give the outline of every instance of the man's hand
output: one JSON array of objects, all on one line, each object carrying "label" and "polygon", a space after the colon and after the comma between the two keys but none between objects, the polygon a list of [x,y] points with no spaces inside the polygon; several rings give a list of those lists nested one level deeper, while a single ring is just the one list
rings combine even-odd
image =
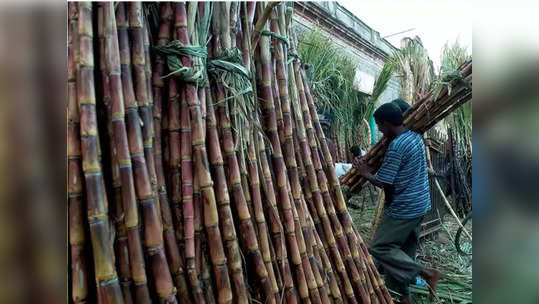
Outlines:
[{"label": "man's hand", "polygon": [[370,174],[373,170],[373,169],[366,164],[365,160],[361,157],[356,157],[353,161],[353,166],[357,168],[359,172],[360,175],[365,176]]}]

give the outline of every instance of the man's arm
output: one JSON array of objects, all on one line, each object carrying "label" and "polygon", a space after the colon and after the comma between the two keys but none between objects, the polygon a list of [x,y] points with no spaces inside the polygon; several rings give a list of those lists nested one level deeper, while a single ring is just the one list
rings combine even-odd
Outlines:
[{"label": "man's arm", "polygon": [[382,182],[377,179],[376,179],[375,175],[374,175],[368,171],[364,171],[362,172],[360,168],[360,174],[366,179],[374,185],[378,187],[383,189],[385,194],[385,206],[388,207],[391,203],[393,201],[394,187],[393,185]]},{"label": "man's arm", "polygon": [[354,164],[358,169],[359,173],[370,182],[376,186],[384,189],[386,196],[386,206],[392,202],[394,194],[394,188],[393,184],[401,163],[402,154],[392,148],[390,146],[387,151],[381,166],[375,176],[373,173],[373,168],[369,167],[361,157],[354,160]]},{"label": "man's arm", "polygon": [[[385,184],[377,180],[375,176],[367,170],[363,171],[360,169],[359,171],[361,176],[362,176],[374,185],[381,188],[385,188],[387,184]],[[388,186],[390,186],[389,184]]]}]

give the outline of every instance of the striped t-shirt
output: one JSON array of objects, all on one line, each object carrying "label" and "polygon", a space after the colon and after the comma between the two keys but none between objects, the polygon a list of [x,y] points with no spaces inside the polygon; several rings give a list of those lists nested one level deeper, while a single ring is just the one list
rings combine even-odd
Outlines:
[{"label": "striped t-shirt", "polygon": [[425,148],[423,140],[421,135],[415,132],[409,130],[402,133],[391,142],[386,152],[382,165],[376,175],[377,180],[384,183],[394,185],[394,190],[393,201],[385,211],[387,215],[396,218],[414,218],[423,216],[431,209],[429,185]]}]

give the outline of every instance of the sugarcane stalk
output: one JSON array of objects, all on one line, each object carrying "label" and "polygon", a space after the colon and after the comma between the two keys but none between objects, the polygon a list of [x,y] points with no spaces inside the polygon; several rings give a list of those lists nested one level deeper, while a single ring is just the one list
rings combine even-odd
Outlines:
[{"label": "sugarcane stalk", "polygon": [[[442,119],[461,105],[471,99],[471,92],[464,86],[459,88],[450,96],[444,94],[444,89],[440,94],[440,99],[431,107],[425,102],[421,103],[412,114],[406,116],[404,123],[407,127],[420,133],[422,133],[429,129]],[[385,137],[384,140],[375,146],[376,150],[375,150],[368,154],[368,163],[372,166],[376,168],[380,166],[382,158],[389,143]],[[355,191],[360,185],[364,184],[366,180],[357,174],[357,170],[353,169],[347,174],[342,181],[352,186],[350,190]],[[470,82],[471,78],[470,74],[465,80]]]},{"label": "sugarcane stalk", "polygon": [[[276,77],[277,77],[284,129],[282,133],[285,147],[284,154],[289,176],[289,181],[291,185],[293,200],[296,203],[292,210],[297,213],[297,208],[301,206],[301,200],[302,194],[294,149],[290,100],[297,98],[297,92],[293,81],[288,82],[285,58],[285,48],[281,40],[273,39],[276,61]],[[300,225],[297,238],[303,262],[305,274],[311,295],[311,299],[314,303],[329,302],[325,290],[318,290],[318,286],[306,252],[305,243]],[[279,21],[278,16],[274,11],[271,15],[271,28],[275,33],[280,34]],[[289,96],[289,83],[292,90],[292,96]],[[322,301],[321,294],[325,295]],[[314,272],[318,272],[316,266]],[[290,69],[289,72],[294,72]]]},{"label": "sugarcane stalk", "polygon": [[94,83],[94,65],[92,15],[92,4],[87,2],[79,2],[78,32],[79,46],[79,66],[77,78],[77,100],[79,107],[82,165],[85,181],[86,189],[87,213],[93,252],[95,275],[98,292],[98,298],[111,300],[117,303],[123,303],[123,298],[114,264],[115,258],[110,239],[111,228],[108,216],[108,204],[104,186],[101,164],[99,158],[98,148],[96,106]]},{"label": "sugarcane stalk", "polygon": [[201,267],[202,259],[201,245],[202,223],[203,204],[199,189],[198,177],[195,175],[193,179],[193,195],[194,217],[193,221],[194,225],[195,255],[195,268],[197,276],[200,282]]},{"label": "sugarcane stalk", "polygon": [[[127,31],[128,21],[126,14],[126,9],[123,3],[119,3],[116,10],[117,16],[122,81],[124,100],[124,108],[129,150],[131,157],[136,195],[140,203],[144,228],[145,246],[148,254],[156,290],[161,301],[172,303],[176,302],[176,290],[173,284],[169,268],[165,257],[163,245],[163,231],[160,213],[156,204],[156,197],[151,184],[145,157],[138,108],[137,99],[142,100],[147,93],[144,68],[134,78],[143,78],[135,81],[136,93],[131,78],[131,55],[134,60],[134,66],[144,62],[143,37],[133,33],[134,39],[133,43],[135,47],[132,53],[129,44],[129,39]],[[133,23],[141,24],[140,10],[139,6],[131,6],[129,10],[129,20]]]},{"label": "sugarcane stalk", "polygon": [[[218,291],[218,303],[230,303],[232,300],[232,295],[226,262],[219,225],[219,221],[212,179],[210,175],[207,155],[206,151],[205,142],[200,105],[196,91],[196,87],[190,84],[185,84],[185,98],[190,108],[192,121],[193,150],[195,155],[195,174],[199,175],[200,190],[204,200],[204,223],[209,240],[210,254],[215,276],[216,284]],[[185,6],[185,2],[178,2],[175,8],[175,31],[180,42],[185,45],[190,45],[190,42],[187,30],[187,19]],[[186,67],[191,67],[191,58],[183,56],[181,57],[182,65]]]},{"label": "sugarcane stalk", "polygon": [[[358,271],[342,230],[341,225],[336,217],[331,198],[328,192],[324,173],[321,167],[316,145],[316,141],[310,123],[310,117],[303,115],[304,122],[307,130],[307,136],[302,122],[301,113],[298,106],[295,107],[299,110],[295,112],[298,122],[298,136],[302,153],[304,157],[304,163],[307,173],[313,197],[313,201],[321,221],[326,238],[330,247],[335,246],[335,242],[340,247],[345,261],[352,276],[352,280],[355,289],[359,292],[364,303],[369,303],[368,299],[365,295],[364,287],[361,281],[360,273]],[[336,264],[342,263],[339,250],[335,247],[332,251],[332,257],[336,260]],[[305,104],[305,98],[303,92],[303,88],[300,87],[300,100]],[[348,276],[341,272],[343,278],[348,279]],[[302,85],[299,78],[296,85]],[[273,32],[280,30],[275,26]],[[337,269],[341,268],[344,272],[344,264],[343,267],[337,267]],[[309,145],[308,147],[306,136],[309,140]],[[348,296],[352,290],[347,291]],[[301,108],[305,111],[305,105]],[[276,54],[280,54],[277,50]],[[281,98],[282,103],[284,98]],[[291,75],[293,78],[293,71]],[[326,203],[324,207],[324,200]]]},{"label": "sugarcane stalk", "polygon": [[[252,184],[255,216],[259,220],[260,230],[260,245],[272,285],[273,291],[277,286],[277,292],[275,296],[276,301],[280,301],[295,302],[296,296],[293,290],[293,284],[287,259],[286,258],[286,248],[283,241],[282,227],[276,222],[280,223],[278,211],[276,207],[275,195],[266,157],[263,139],[259,138],[260,134],[259,130],[254,131],[254,126],[251,122],[250,129],[248,147],[248,153],[250,176]],[[251,59],[251,39],[250,35],[253,28],[253,21],[255,13],[256,2],[244,2],[242,8],[243,33],[242,38],[242,55],[243,63],[253,76],[254,63]],[[262,217],[258,215],[259,209],[267,210],[272,232],[272,238],[275,244],[268,242],[267,224],[263,228]],[[266,196],[269,200],[269,204],[262,206],[259,202],[259,196],[261,201],[260,181],[262,181],[262,188]],[[254,111],[251,118],[257,125],[260,125],[258,112]],[[275,257],[274,263],[268,264],[267,259],[266,246],[269,250],[269,258]],[[283,287],[283,280],[280,269],[286,273],[286,281],[287,287]],[[256,88],[256,77],[252,77],[251,82],[252,87]],[[269,180],[258,174],[259,169],[264,175],[269,176]],[[268,191],[268,186],[271,187],[271,192]],[[256,99],[256,92],[253,93]],[[261,144],[258,143],[262,140]]]},{"label": "sugarcane stalk", "polygon": [[82,177],[83,176],[81,158],[80,120],[77,99],[77,87],[78,59],[76,56],[78,45],[78,7],[76,3],[68,3],[68,105],[67,109],[68,121],[67,137],[68,171],[69,238],[71,262],[70,268],[71,272],[71,298],[74,303],[80,303],[86,301],[88,294],[88,274],[87,263],[85,253],[86,248],[85,222],[83,212],[84,205],[83,200],[83,195],[84,189]]},{"label": "sugarcane stalk", "polygon": [[[221,221],[221,230],[223,234],[223,240],[226,251],[235,299],[238,303],[248,303],[248,295],[244,277],[240,251],[230,204],[229,192],[222,154],[221,147],[219,140],[220,136],[217,124],[217,118],[215,112],[212,94],[206,94],[206,108],[207,112],[206,121],[206,130],[208,145],[209,159],[215,181],[215,193],[217,201],[218,210]],[[214,40],[210,41],[211,46],[210,53],[215,54],[216,45],[220,37],[218,30],[220,25],[218,19],[212,17],[212,29],[214,32]],[[220,5],[214,5],[214,16],[220,12]],[[210,87],[207,92],[211,91],[217,96],[217,92]]]},{"label": "sugarcane stalk", "polygon": [[100,5],[103,7],[103,17],[105,25],[105,47],[104,51],[106,60],[105,64],[109,81],[110,92],[111,98],[110,102],[113,140],[116,153],[116,158],[119,166],[121,185],[121,196],[124,215],[124,224],[127,231],[127,245],[129,253],[129,263],[131,270],[131,275],[134,282],[134,297],[137,303],[148,303],[151,301],[147,284],[145,265],[139,231],[139,223],[138,208],[136,204],[136,196],[134,186],[134,181],[129,150],[128,137],[126,129],[124,109],[124,91],[122,91],[122,76],[120,65],[119,38],[123,38],[117,29],[114,14],[114,9],[112,5],[108,3]]},{"label": "sugarcane stalk", "polygon": [[[268,229],[262,203],[262,193],[260,187],[260,180],[258,164],[257,149],[255,141],[255,128],[254,123],[259,124],[258,120],[257,113],[251,113],[247,144],[247,160],[248,172],[242,175],[242,183],[247,184],[247,178],[249,178],[249,183],[252,194],[252,202],[253,210],[250,210],[255,218],[256,226],[255,226],[263,259],[267,269],[269,278],[276,301],[280,302],[279,286],[278,286],[272,262],[272,254],[268,234]],[[241,40],[242,55],[244,65],[250,73],[251,71],[251,63],[249,54],[250,46],[250,32],[253,26],[252,24],[254,16],[255,3],[244,3],[237,9],[242,12],[243,30],[239,32]],[[244,187],[245,193],[250,193],[246,184]]]},{"label": "sugarcane stalk", "polygon": [[266,21],[267,21],[274,7],[278,6],[280,4],[279,0],[274,2],[268,2],[263,10],[259,16],[252,32],[251,43],[251,52],[253,53],[256,48],[261,37],[262,30],[265,28]]},{"label": "sugarcane stalk", "polygon": [[[313,229],[308,223],[309,212],[304,195],[301,198],[301,204],[296,205],[298,212],[302,231],[305,236],[307,255],[311,264],[317,285],[320,291],[322,301],[329,301],[330,292],[327,285],[321,277],[322,265],[319,263],[320,259],[319,253],[317,251],[316,242]],[[295,155],[298,165],[298,172],[302,189],[306,186],[306,175],[300,151],[296,148]],[[300,145],[297,137],[297,128],[294,123],[293,130],[293,140],[295,148]],[[291,90],[293,98],[297,98],[296,89],[291,86]]]},{"label": "sugarcane stalk", "polygon": [[[279,291],[282,286],[282,281],[279,285],[274,271],[272,261],[273,256],[269,239],[268,227],[264,213],[264,207],[262,203],[262,193],[260,187],[259,163],[257,155],[257,143],[255,140],[255,132],[258,138],[258,131],[255,131],[254,123],[259,124],[257,112],[256,112],[249,118],[253,120],[250,122],[247,145],[247,154],[250,186],[252,191],[253,211],[255,218],[258,237],[263,259],[264,260],[272,288],[277,302],[281,301]],[[251,72],[250,43],[250,32],[253,26],[252,24],[254,16],[255,3],[251,2],[249,3],[243,3],[242,11],[243,30],[241,34],[241,42],[243,62],[247,70]],[[253,87],[257,87],[254,79],[252,82]]]},{"label": "sugarcane stalk", "polygon": [[[432,92],[413,105],[411,109],[407,112],[404,123],[408,128],[422,132],[427,130],[444,117],[453,111],[459,106],[471,98],[471,94],[469,88],[465,83],[471,83],[472,63],[470,61],[463,64],[459,69],[463,78],[464,84],[455,84],[451,93],[447,86],[443,86],[438,93]],[[367,158],[370,164],[377,168],[388,144],[388,140],[384,138],[368,153]],[[366,181],[358,176],[357,170],[353,169],[340,179],[344,183],[352,185],[351,189],[354,190]]]},{"label": "sugarcane stalk", "polygon": [[194,192],[193,169],[192,149],[191,122],[189,109],[184,99],[182,98],[180,109],[181,141],[180,147],[181,163],[181,178],[182,196],[183,216],[185,256],[187,275],[195,303],[205,303],[196,269],[195,237],[194,218],[194,209],[193,200]]},{"label": "sugarcane stalk", "polygon": [[171,204],[175,222],[176,232],[178,245],[182,252],[184,247],[184,232],[183,215],[182,194],[181,169],[181,154],[180,156],[181,138],[180,109],[180,93],[175,79],[170,78],[168,85],[169,96],[168,105],[168,128],[167,126],[168,136],[169,166],[169,170],[171,194]]},{"label": "sugarcane stalk", "polygon": [[[383,303],[392,304],[393,302],[388,290],[385,285],[385,282],[381,279],[379,274],[377,270],[371,255],[370,255],[365,243],[361,242],[360,245],[360,253],[364,260],[369,271],[368,272],[370,277],[373,284],[379,288],[375,288],[375,290],[379,290],[382,296],[378,299]],[[360,239],[361,237],[358,231],[354,230],[357,239]]]},{"label": "sugarcane stalk", "polygon": [[459,218],[451,206],[451,205],[447,199],[437,179],[435,178],[434,182],[437,190],[440,194],[444,203],[450,212],[453,217],[454,217],[458,224],[462,229],[465,234],[470,241],[471,243],[472,241],[472,237],[470,234],[463,225]]},{"label": "sugarcane stalk", "polygon": [[201,277],[202,288],[205,297],[206,303],[210,304],[214,304],[216,303],[214,294],[213,283],[210,272],[211,268],[208,258],[207,243],[207,239],[204,232],[201,233],[202,241],[201,249],[202,253],[201,273],[200,277]]},{"label": "sugarcane stalk", "polygon": [[240,252],[230,205],[230,201],[224,164],[220,145],[215,112],[212,98],[207,98],[207,121],[206,123],[210,162],[216,184],[215,187],[219,216],[222,221],[221,228],[228,259],[228,266],[230,270],[235,297],[235,301],[242,303],[248,302],[247,290],[245,286]]},{"label": "sugarcane stalk", "polygon": [[[304,90],[305,90],[305,97],[303,107],[306,115],[303,116],[312,119],[317,135],[322,147],[322,151],[326,162],[326,172],[329,177],[329,184],[336,199],[336,203],[337,213],[345,229],[349,244],[351,245],[355,263],[361,263],[360,247],[364,245],[363,241],[353,226],[351,218],[346,208],[339,181],[336,176],[330,153],[315,109],[309,87],[306,83],[303,72],[299,76],[302,78]],[[387,289],[383,286],[379,288],[383,294],[387,293]]]},{"label": "sugarcane stalk", "polygon": [[[135,97],[137,102],[139,114],[142,122],[142,137],[144,149],[144,156],[153,192],[154,190],[155,202],[159,207],[159,200],[156,192],[157,188],[157,178],[155,168],[153,152],[153,126],[152,99],[147,86],[148,82],[146,75],[147,68],[145,47],[144,43],[145,39],[145,30],[143,26],[142,11],[142,6],[141,2],[133,2],[128,5],[129,23],[129,31],[131,42],[131,58]],[[160,208],[157,209],[160,218]]]},{"label": "sugarcane stalk", "polygon": [[133,303],[132,292],[131,268],[129,258],[127,231],[124,220],[124,212],[123,208],[120,169],[118,161],[118,155],[114,139],[114,134],[111,95],[111,90],[108,73],[108,68],[107,55],[109,51],[106,44],[107,40],[106,33],[109,20],[105,20],[105,12],[106,6],[98,5],[97,11],[99,46],[99,59],[101,87],[102,92],[100,100],[107,109],[107,128],[108,134],[110,158],[112,189],[111,188],[114,210],[114,220],[117,236],[115,242],[115,248],[117,259],[118,273],[125,303]]},{"label": "sugarcane stalk", "polygon": [[[319,265],[319,268],[323,270],[324,276],[324,285],[326,285],[330,293],[331,299],[334,303],[343,303],[343,299],[340,290],[336,275],[334,274],[332,266],[330,261],[326,254],[326,250],[324,247],[316,230],[316,228],[310,213],[307,213],[307,222],[310,227],[314,239],[313,242],[313,250],[315,255],[316,261]],[[307,208],[306,202],[304,200],[304,208]]]},{"label": "sugarcane stalk", "polygon": [[249,176],[251,191],[253,194],[253,206],[255,219],[258,229],[258,237],[262,254],[262,257],[266,266],[273,292],[277,300],[279,296],[279,290],[273,269],[272,258],[268,237],[268,231],[264,213],[264,209],[262,203],[262,195],[260,189],[260,178],[258,172],[258,162],[255,149],[254,134],[254,130],[252,127],[249,133],[248,150],[249,172]]},{"label": "sugarcane stalk", "polygon": [[[184,263],[178,246],[172,213],[169,203],[162,158],[163,158],[162,147],[162,107],[164,82],[161,77],[165,74],[165,58],[158,54],[155,55],[155,64],[153,65],[152,82],[153,103],[152,112],[154,120],[153,126],[154,130],[154,144],[153,149],[157,179],[157,190],[159,197],[162,218],[166,257],[177,289],[177,295],[180,302],[188,303],[190,298],[186,280],[184,273]],[[157,40],[157,45],[166,45],[169,41],[172,28],[172,9],[170,3],[162,3],[160,7],[160,22]],[[148,73],[146,75],[148,79]]]},{"label": "sugarcane stalk", "polygon": [[[268,36],[261,36],[260,41],[261,81],[258,90],[259,99],[261,100],[263,110],[265,117],[266,133],[270,140],[272,147],[273,163],[277,184],[276,184],[279,200],[280,210],[284,218],[286,237],[291,260],[295,270],[299,294],[301,301],[308,301],[309,295],[307,283],[303,269],[297,241],[296,237],[293,214],[291,203],[288,195],[287,184],[286,166],[283,157],[276,119],[275,107],[273,103],[273,94],[271,84],[271,79],[273,76],[269,46],[270,42]],[[263,29],[269,29],[266,24]]]},{"label": "sugarcane stalk", "polygon": [[[285,294],[283,301],[285,298],[287,303],[296,303],[296,299],[297,297],[291,272],[287,256],[287,249],[284,242],[285,237],[281,220],[279,214],[275,192],[269,165],[267,158],[264,140],[261,134],[258,134],[257,142],[260,161],[260,168],[263,175],[263,188],[265,195],[267,204],[265,208],[267,213],[274,245],[276,259],[282,275],[282,282]],[[291,236],[288,232],[286,236],[286,241],[290,244],[292,243]]]},{"label": "sugarcane stalk", "polygon": [[[233,138],[227,104],[219,101],[224,99],[225,94],[224,89],[219,83],[216,84],[218,105],[219,126],[222,131],[222,145],[227,166],[228,166],[228,182],[231,193],[232,192],[236,210],[243,236],[242,242],[247,249],[254,266],[255,271],[260,281],[259,283],[263,291],[265,299],[269,303],[275,303],[275,298],[271,286],[267,270],[262,257],[258,244],[250,212],[241,182],[241,176]],[[222,16],[220,29],[215,35],[220,35],[222,45],[224,49],[231,49],[229,13],[230,13],[230,3],[219,3],[221,16],[217,15],[212,16],[216,19]],[[219,43],[214,43],[215,54],[219,54]]]}]

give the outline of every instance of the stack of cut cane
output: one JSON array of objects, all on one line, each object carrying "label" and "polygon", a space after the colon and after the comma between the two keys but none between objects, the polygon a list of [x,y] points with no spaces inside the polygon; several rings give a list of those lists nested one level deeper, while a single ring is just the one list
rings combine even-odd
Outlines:
[{"label": "stack of cut cane", "polygon": [[[71,302],[127,303],[393,303],[348,212],[304,72],[295,51],[297,42],[290,25],[293,11],[290,3],[238,2],[183,2],[151,4],[152,10],[138,2],[98,3],[70,2],[68,37],[68,168],[70,270],[69,277]],[[149,20],[158,20],[153,29]]]},{"label": "stack of cut cane", "polygon": [[[417,102],[407,111],[404,119],[404,123],[407,128],[422,134],[465,103],[471,100],[472,96],[472,59],[461,65],[456,74],[448,75],[447,80],[429,94]],[[365,160],[370,167],[377,170],[380,166],[383,160],[389,141],[384,136],[365,156]],[[349,186],[352,192],[359,191],[366,181],[363,177],[361,177],[355,167],[340,178],[340,183]]]}]

